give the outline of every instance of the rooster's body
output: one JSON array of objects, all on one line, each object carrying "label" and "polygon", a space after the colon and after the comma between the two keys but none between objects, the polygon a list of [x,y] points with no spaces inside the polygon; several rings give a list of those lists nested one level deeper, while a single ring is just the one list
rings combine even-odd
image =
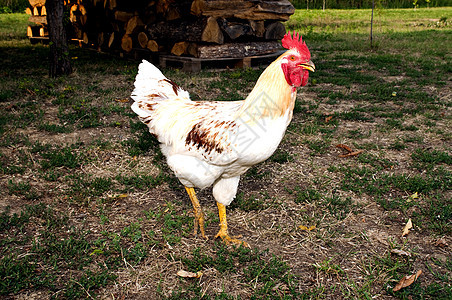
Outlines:
[{"label": "rooster's body", "polygon": [[[263,72],[252,91],[245,100],[224,102],[191,101],[188,93],[164,76],[155,66],[145,61],[140,64],[132,97],[135,102],[131,108],[149,128],[150,132],[156,136],[161,145],[162,153],[166,156],[168,165],[186,188],[195,209],[195,221],[199,226],[204,237],[204,217],[193,189],[213,186],[213,196],[217,202],[220,213],[220,231],[217,235],[227,242],[243,243],[229,237],[227,230],[225,206],[229,205],[235,197],[240,177],[252,166],[265,160],[273,154],[280,142],[291,119],[296,96],[296,86],[306,85],[308,70],[313,70],[313,65],[310,61],[310,54],[303,42],[304,48],[299,47],[292,39],[286,43],[293,43],[295,46],[278,58]],[[294,75],[283,65],[304,49],[308,52],[299,64],[301,73]]]}]

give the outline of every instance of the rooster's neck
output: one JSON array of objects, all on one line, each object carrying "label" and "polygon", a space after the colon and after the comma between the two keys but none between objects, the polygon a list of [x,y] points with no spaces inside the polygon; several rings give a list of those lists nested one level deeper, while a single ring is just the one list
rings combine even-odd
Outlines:
[{"label": "rooster's neck", "polygon": [[243,105],[239,112],[239,117],[248,120],[254,120],[267,117],[274,119],[284,116],[287,113],[292,114],[296,96],[296,89],[288,84],[285,78],[281,65],[281,59],[282,55],[265,69],[259,78],[251,92],[245,100]]}]

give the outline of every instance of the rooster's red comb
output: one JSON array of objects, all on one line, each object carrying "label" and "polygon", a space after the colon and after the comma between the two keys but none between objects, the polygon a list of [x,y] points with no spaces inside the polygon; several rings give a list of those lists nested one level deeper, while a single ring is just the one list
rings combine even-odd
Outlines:
[{"label": "rooster's red comb", "polygon": [[282,40],[282,46],[287,49],[295,49],[301,54],[310,54],[309,50],[306,45],[302,40],[302,36],[299,35],[299,33],[293,32],[293,38],[292,36],[290,31],[286,33]]}]

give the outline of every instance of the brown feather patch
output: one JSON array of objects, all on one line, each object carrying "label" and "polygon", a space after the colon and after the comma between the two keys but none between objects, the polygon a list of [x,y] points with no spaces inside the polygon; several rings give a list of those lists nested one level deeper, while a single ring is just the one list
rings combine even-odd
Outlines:
[{"label": "brown feather patch", "polygon": [[177,96],[178,95],[178,91],[179,87],[177,84],[172,81],[168,79],[165,79],[163,80],[171,84],[174,92]]},{"label": "brown feather patch", "polygon": [[212,135],[204,128],[202,128],[202,122],[198,122],[200,123],[195,124],[191,130],[188,134],[185,141],[187,146],[190,145],[196,146],[198,150],[202,148],[209,154],[213,151],[215,151],[218,153],[223,153],[224,149],[218,142],[216,139],[218,132]]}]

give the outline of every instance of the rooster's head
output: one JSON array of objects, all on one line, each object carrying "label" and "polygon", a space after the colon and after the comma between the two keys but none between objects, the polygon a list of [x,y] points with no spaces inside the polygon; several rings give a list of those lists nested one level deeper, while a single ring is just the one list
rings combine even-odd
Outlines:
[{"label": "rooster's head", "polygon": [[289,50],[282,56],[281,65],[286,80],[289,85],[294,87],[305,86],[307,83],[309,75],[309,71],[315,71],[315,66],[311,60],[311,56],[309,50],[302,38],[299,34],[294,32],[292,38],[290,31],[282,38],[282,44],[284,48]]}]

